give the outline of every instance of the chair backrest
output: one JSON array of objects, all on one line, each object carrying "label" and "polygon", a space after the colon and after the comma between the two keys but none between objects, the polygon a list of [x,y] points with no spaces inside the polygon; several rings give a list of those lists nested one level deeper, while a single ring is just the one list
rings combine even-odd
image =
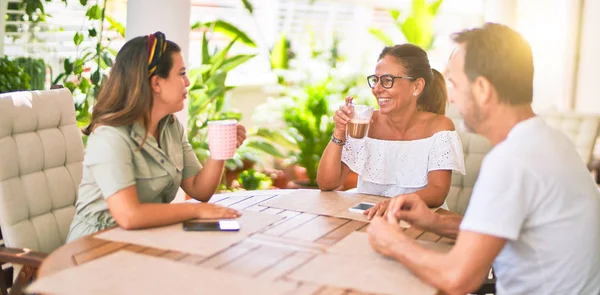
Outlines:
[{"label": "chair backrest", "polygon": [[580,155],[586,164],[590,164],[592,160],[593,152],[596,141],[600,128],[600,115],[576,113],[577,112],[554,112],[550,113],[541,113],[540,115],[547,124],[565,133],[573,142]]},{"label": "chair backrest", "polygon": [[80,133],[76,122],[73,98],[68,89],[6,93],[0,96],[0,226],[7,247],[29,248],[33,250],[49,253],[65,242],[75,211],[74,204],[82,173],[82,164],[84,152]]},{"label": "chair backrest", "polygon": [[466,175],[461,174],[453,171],[450,190],[446,199],[449,210],[460,214],[464,214],[469,203],[469,202],[473,188],[478,176],[483,158],[492,147],[491,143],[483,136],[462,131],[457,131],[461,139],[465,161]]}]

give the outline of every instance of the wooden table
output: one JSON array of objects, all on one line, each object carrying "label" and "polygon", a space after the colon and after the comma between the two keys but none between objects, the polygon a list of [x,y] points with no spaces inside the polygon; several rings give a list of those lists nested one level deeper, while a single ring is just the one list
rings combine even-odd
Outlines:
[{"label": "wooden table", "polygon": [[[258,206],[259,204],[278,195],[278,190],[262,191],[215,195],[210,202],[241,210],[259,211],[284,216],[285,218],[249,237],[245,240],[209,257],[205,257],[173,251],[169,251],[136,245],[97,239],[93,235],[76,240],[61,247],[49,255],[40,268],[38,275],[40,277],[87,262],[119,250],[128,250],[151,256],[156,256],[250,276],[272,279],[285,279],[285,275],[297,268],[316,256],[318,252],[334,244],[354,231],[365,231],[368,226],[367,222],[358,221]],[[353,290],[347,290],[335,287],[306,283],[301,283],[294,294],[362,294]],[[421,240],[451,244],[455,241],[431,233],[408,227],[405,232],[408,236]],[[252,238],[258,236],[265,240],[271,239],[285,242],[286,247],[273,247],[266,244],[251,243]],[[444,214],[449,212],[439,208],[438,213]],[[310,248],[316,251],[305,251]]]}]

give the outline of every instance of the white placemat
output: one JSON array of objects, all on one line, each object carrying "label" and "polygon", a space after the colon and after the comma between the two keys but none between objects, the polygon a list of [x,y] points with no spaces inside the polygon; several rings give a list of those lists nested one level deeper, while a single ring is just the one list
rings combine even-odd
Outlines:
[{"label": "white placemat", "polygon": [[121,228],[115,228],[96,235],[95,238],[103,239],[118,242],[122,242],[167,250],[176,251],[203,256],[210,256],[244,239],[248,236],[283,218],[282,216],[257,212],[247,211],[242,211],[242,216],[238,219],[242,228],[237,232],[198,232],[184,231],[181,223],[163,227],[154,228],[139,230],[125,230]]}]

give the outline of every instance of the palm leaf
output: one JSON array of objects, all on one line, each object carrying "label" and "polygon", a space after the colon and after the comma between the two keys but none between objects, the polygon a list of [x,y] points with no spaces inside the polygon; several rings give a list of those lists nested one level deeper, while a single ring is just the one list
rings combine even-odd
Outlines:
[{"label": "palm leaf", "polygon": [[209,28],[213,31],[227,36],[231,38],[237,38],[244,44],[251,47],[257,47],[253,40],[244,32],[237,27],[230,23],[226,22],[222,20],[215,20],[217,21],[208,22],[201,24],[201,27]]},{"label": "palm leaf", "polygon": [[287,69],[289,65],[289,54],[288,56],[289,49],[289,43],[286,35],[282,33],[279,39],[275,44],[271,52],[270,60],[272,69]]},{"label": "palm leaf", "polygon": [[260,141],[254,140],[246,143],[246,146],[263,152],[272,156],[280,158],[283,158],[284,156],[275,146],[270,143],[265,141]]},{"label": "palm leaf", "polygon": [[221,69],[226,72],[228,72],[232,70],[242,64],[256,56],[256,54],[239,54],[241,55],[236,55],[232,57],[225,60],[222,65]]},{"label": "palm leaf", "polygon": [[390,36],[384,33],[381,29],[373,28],[369,28],[369,32],[380,40],[387,46],[392,46],[395,44],[394,43]]}]

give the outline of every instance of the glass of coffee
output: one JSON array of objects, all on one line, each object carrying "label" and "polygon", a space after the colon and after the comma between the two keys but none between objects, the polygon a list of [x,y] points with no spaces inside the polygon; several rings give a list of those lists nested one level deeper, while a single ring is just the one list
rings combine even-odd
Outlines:
[{"label": "glass of coffee", "polygon": [[347,125],[347,135],[353,138],[362,139],[368,134],[368,130],[373,112],[374,108],[370,106],[362,105],[354,105],[353,103],[352,108],[353,109],[350,122]]}]

